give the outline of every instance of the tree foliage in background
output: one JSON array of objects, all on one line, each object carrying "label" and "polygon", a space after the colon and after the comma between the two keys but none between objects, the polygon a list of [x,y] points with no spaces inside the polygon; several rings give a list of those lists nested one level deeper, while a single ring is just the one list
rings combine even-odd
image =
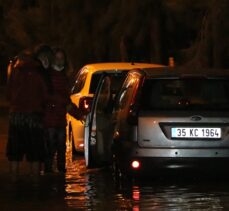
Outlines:
[{"label": "tree foliage in background", "polygon": [[23,49],[30,48],[40,43],[45,43],[55,46],[63,47],[67,52],[69,59],[76,69],[87,63],[109,61],[141,61],[161,63],[166,64],[169,56],[174,56],[177,63],[186,63],[198,66],[227,66],[228,46],[227,48],[228,38],[227,33],[229,27],[227,26],[228,8],[227,0],[152,0],[146,0],[142,1],[136,0],[68,0],[64,1],[60,0],[12,0],[10,1],[0,0],[0,40],[1,58],[9,58],[15,55]]},{"label": "tree foliage in background", "polygon": [[198,68],[202,67],[207,68],[229,68],[229,25],[228,21],[229,15],[229,0],[213,0],[209,3],[207,11],[204,16],[202,22],[202,26],[200,30],[199,35],[195,42],[186,52],[190,60],[188,60],[187,65]]}]

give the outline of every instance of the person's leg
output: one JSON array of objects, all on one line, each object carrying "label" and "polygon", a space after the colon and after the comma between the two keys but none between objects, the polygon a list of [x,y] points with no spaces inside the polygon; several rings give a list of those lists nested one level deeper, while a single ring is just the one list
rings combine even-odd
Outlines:
[{"label": "person's leg", "polygon": [[40,173],[40,162],[38,161],[30,161],[30,174],[32,178],[32,179],[34,182],[38,182],[39,181]]},{"label": "person's leg", "polygon": [[10,161],[10,171],[11,179],[14,183],[15,182],[17,181],[19,176],[19,172],[20,162],[18,161]]},{"label": "person's leg", "polygon": [[11,113],[9,118],[9,122],[8,139],[6,151],[6,155],[7,155],[9,161],[9,165],[10,175],[13,182],[16,182],[19,178],[20,161],[24,160],[23,159],[24,149],[25,142],[24,141],[24,128],[22,123],[24,122],[24,118],[21,117],[23,116],[15,113]]},{"label": "person's leg", "polygon": [[30,164],[30,173],[32,177],[33,180],[36,181],[38,180],[40,176],[41,166],[41,162],[43,162],[45,157],[44,135],[44,130],[42,124],[42,120],[40,115],[35,113],[32,113],[28,115],[28,128],[26,133],[27,137],[26,139],[25,137],[26,143],[26,158],[27,160]]},{"label": "person's leg", "polygon": [[57,151],[57,167],[59,172],[64,172],[65,174],[66,170],[66,165],[65,167],[66,161],[66,129],[64,128],[58,128],[57,130],[58,134],[58,138],[57,142],[58,140]]},{"label": "person's leg", "polygon": [[47,137],[44,139],[46,139],[47,155],[45,161],[45,172],[53,172],[53,162],[56,150],[56,147],[57,143],[56,145],[57,139],[56,130],[53,128],[48,128],[47,131]]}]

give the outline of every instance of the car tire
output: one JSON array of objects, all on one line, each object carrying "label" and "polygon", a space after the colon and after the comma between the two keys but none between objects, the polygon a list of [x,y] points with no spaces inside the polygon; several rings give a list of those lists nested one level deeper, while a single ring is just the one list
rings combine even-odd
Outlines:
[{"label": "car tire", "polygon": [[113,155],[112,165],[112,169],[114,178],[116,181],[120,181],[122,179],[123,175],[118,164],[116,160],[115,155]]},{"label": "car tire", "polygon": [[133,179],[132,177],[128,175],[123,171],[121,169],[118,163],[115,159],[113,159],[112,166],[112,170],[114,182],[117,187],[122,189],[122,188],[127,186],[125,185],[132,185]]}]

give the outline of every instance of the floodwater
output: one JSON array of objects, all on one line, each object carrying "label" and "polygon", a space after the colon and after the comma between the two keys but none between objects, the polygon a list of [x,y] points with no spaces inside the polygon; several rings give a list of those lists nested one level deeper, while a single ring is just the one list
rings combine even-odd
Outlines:
[{"label": "floodwater", "polygon": [[56,173],[42,176],[40,183],[34,186],[27,174],[21,175],[21,180],[16,184],[11,184],[9,179],[3,178],[4,182],[8,182],[1,185],[0,194],[0,198],[1,210],[102,210],[132,210],[132,211],[147,210],[229,210],[229,182],[226,180],[220,181],[199,179],[192,175],[196,179],[182,178],[174,178],[163,177],[163,178],[144,181],[140,179],[136,181],[124,181],[120,183],[113,179],[112,171],[108,169],[99,169],[87,171],[86,167],[82,156],[72,160],[71,155],[71,151],[67,161],[68,171],[65,175]]},{"label": "floodwater", "polygon": [[[134,211],[145,210],[170,210],[174,211],[195,210],[229,210],[229,180],[220,178],[210,179],[206,176],[201,178],[197,175],[186,175],[180,174],[176,177],[171,177],[167,176],[162,178],[140,179],[136,181],[126,180],[119,182],[114,179],[110,169],[103,169],[87,170],[82,156],[72,157],[71,149],[71,145],[67,143],[67,171],[66,175],[57,173],[41,176],[41,182],[34,184],[28,173],[27,163],[23,163],[20,181],[16,183],[12,183],[6,169],[8,164],[4,157],[4,150],[7,136],[5,130],[1,130],[0,139],[1,143],[0,158],[0,210],[54,210],[99,210],[103,211],[122,210],[130,210]],[[0,117],[0,123],[1,129],[6,128],[4,122],[7,120]]]}]

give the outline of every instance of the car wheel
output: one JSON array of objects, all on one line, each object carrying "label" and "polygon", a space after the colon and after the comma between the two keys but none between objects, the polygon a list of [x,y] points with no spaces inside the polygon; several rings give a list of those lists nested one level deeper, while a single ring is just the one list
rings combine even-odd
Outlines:
[{"label": "car wheel", "polygon": [[116,160],[115,155],[113,155],[112,166],[113,175],[115,180],[118,181],[123,177],[123,175]]},{"label": "car wheel", "polygon": [[122,188],[127,186],[125,185],[132,185],[133,179],[134,178],[130,177],[123,172],[120,167],[118,163],[115,159],[113,159],[112,166],[113,176],[114,182],[118,188],[124,189]]}]

